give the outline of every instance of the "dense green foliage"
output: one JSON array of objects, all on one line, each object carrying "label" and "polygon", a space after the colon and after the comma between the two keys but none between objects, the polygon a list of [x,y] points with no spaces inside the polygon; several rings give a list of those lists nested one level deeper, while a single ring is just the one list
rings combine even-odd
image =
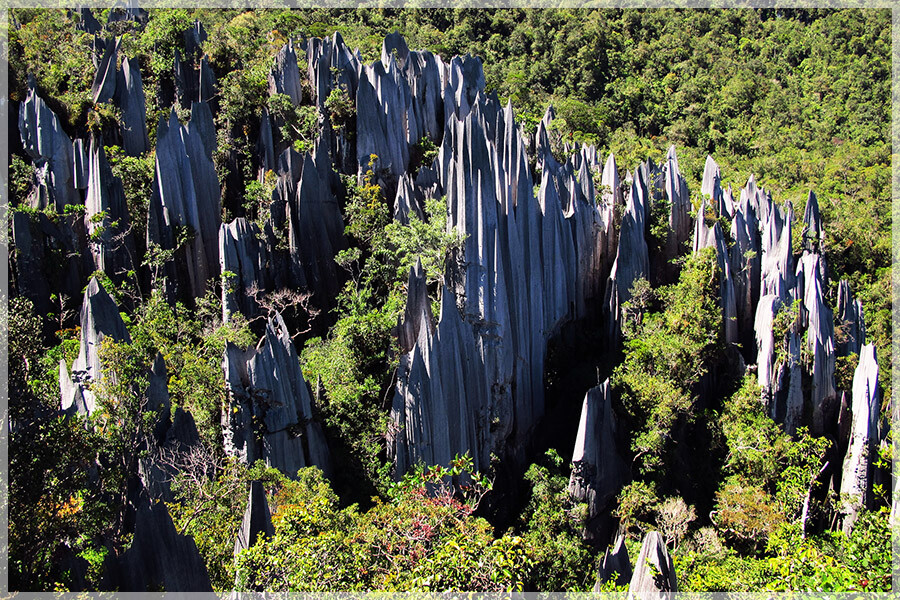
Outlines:
[{"label": "dense green foliage", "polygon": [[413,265],[420,260],[429,282],[441,281],[448,253],[460,243],[458,233],[447,230],[446,204],[441,201],[428,201],[426,221],[421,221],[413,214],[407,227],[391,221],[380,187],[373,182],[370,170],[362,186],[357,185],[353,177],[344,178],[348,193],[345,211],[348,221],[346,232],[354,243],[353,247],[340,253],[336,261],[349,272],[350,277],[338,299],[338,319],[326,339],[315,338],[308,341],[302,355],[305,376],[325,393],[317,397],[327,424],[349,443],[351,451],[374,485],[385,488],[387,464],[383,461],[388,406],[399,354],[393,330],[403,310],[406,294],[405,285]]},{"label": "dense green foliage", "polygon": [[[639,472],[646,475],[671,469],[672,462],[666,459],[678,420],[694,419],[692,388],[708,370],[709,363],[716,353],[721,325],[721,313],[717,299],[718,280],[715,251],[710,248],[688,258],[677,284],[652,290],[638,283],[635,287],[638,293],[623,309],[626,319],[623,324],[625,359],[615,370],[614,384],[621,387],[623,408],[636,427],[632,440]],[[650,313],[645,305],[654,302],[654,297],[666,310]]]},{"label": "dense green foliage", "polygon": [[265,591],[361,591],[375,589],[395,591],[448,589],[490,591],[522,589],[527,564],[523,539],[516,536],[493,537],[490,525],[485,520],[470,517],[473,505],[459,500],[452,485],[435,494],[427,494],[424,486],[396,486],[388,502],[379,502],[362,514],[355,504],[341,510],[337,497],[317,469],[302,469],[297,480],[284,484],[276,495],[274,519],[275,535],[238,555],[238,589]]},{"label": "dense green foliage", "polygon": [[[259,464],[248,467],[222,458],[220,416],[226,392],[220,362],[226,340],[247,348],[256,338],[239,316],[224,325],[215,291],[192,307],[168,304],[140,287],[138,270],[162,264],[158,248],[143,248],[155,156],[126,157],[116,144],[119,113],[113,105],[91,103],[92,40],[64,10],[12,9],[9,33],[10,100],[23,101],[30,77],[71,138],[102,133],[112,171],[122,179],[137,252],[129,278],[118,286],[102,281],[123,309],[132,342],[103,345],[106,380],[94,388],[100,408],[90,424],[57,418],[59,361],[71,366],[78,351],[77,299],[54,296],[52,313],[36,316],[29,302],[14,297],[9,304],[10,494],[10,584],[15,589],[73,588],[75,559],[87,560],[87,587],[100,586],[104,558],[129,546],[124,497],[158,415],[146,411],[149,367],[159,352],[165,360],[172,406],[190,410],[204,445],[173,483],[175,499],[168,507],[178,530],[194,537],[216,590],[299,590],[591,589],[601,551],[582,542],[585,509],[570,499],[565,461],[552,452],[524,473],[531,497],[512,529],[497,533],[475,508],[481,495],[463,491],[465,458],[452,474],[424,467],[396,486],[385,458],[384,439],[398,357],[394,330],[402,313],[409,269],[421,259],[434,309],[448,258],[461,242],[448,228],[444,202],[428,201],[425,219],[398,225],[374,176],[344,178],[342,203],[351,247],[336,258],[348,274],[324,335],[305,341],[301,362],[341,470],[330,485],[316,469],[304,469],[294,481]],[[263,107],[276,119],[275,139],[303,152],[312,148],[320,121],[353,139],[355,100],[339,87],[317,109],[301,56],[302,105],[268,94],[271,59],[288,40],[339,33],[368,63],[379,58],[383,36],[397,29],[413,48],[427,48],[445,57],[472,52],[482,58],[488,89],[511,101],[524,128],[532,133],[549,103],[555,108],[554,140],[591,143],[626,169],[649,157],[658,161],[673,142],[694,200],[698,199],[704,158],[711,153],[736,196],[751,173],[779,202],[790,201],[799,216],[810,188],[817,193],[825,222],[825,255],[832,283],[846,277],[865,307],[867,335],[878,347],[885,397],[890,399],[891,325],[889,80],[891,19],[889,10],[584,10],[370,9],[301,10],[184,9],[152,10],[146,28],[126,20],[111,25],[125,53],[140,62],[152,148],[159,119],[169,117],[175,55],[186,56],[183,32],[201,20],[209,36],[202,49],[217,77],[215,166],[223,187],[225,221],[239,214],[262,223],[275,183],[271,172],[259,179],[252,156]],[[658,528],[673,551],[681,590],[887,590],[890,584],[889,533],[885,508],[863,513],[850,537],[835,531],[803,536],[799,514],[831,443],[802,431],[790,438],[764,413],[752,375],[711,395],[704,387],[711,373],[723,380],[715,258],[707,252],[686,259],[679,282],[655,290],[639,281],[625,315],[623,360],[612,377],[621,398],[615,407],[631,445],[632,480],[619,494],[616,510],[634,554],[641,533]],[[262,479],[274,511],[275,534],[234,559],[234,539],[253,479]],[[29,161],[10,156],[10,202],[21,211],[33,178]],[[426,139],[412,147],[410,173],[434,160],[436,147]],[[665,237],[665,203],[654,203],[649,242],[658,246]],[[810,507],[819,515],[834,515],[838,498],[827,496]],[[847,388],[855,361],[839,361],[838,386]],[[83,206],[63,215],[48,214],[52,222],[80,217]],[[63,264],[64,250],[54,248],[47,262]],[[108,8],[94,12],[105,23]]]}]

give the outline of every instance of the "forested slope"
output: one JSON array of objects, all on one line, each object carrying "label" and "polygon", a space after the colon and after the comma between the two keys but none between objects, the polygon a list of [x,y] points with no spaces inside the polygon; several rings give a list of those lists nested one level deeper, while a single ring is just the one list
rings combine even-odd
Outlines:
[{"label": "forested slope", "polygon": [[[879,590],[888,589],[890,485],[890,12],[873,10],[309,10],[11,10],[10,47],[10,531],[11,586],[20,589],[224,590],[503,589],[648,589],[658,568],[681,590],[771,589]],[[655,553],[675,562],[650,568],[644,557]]]}]

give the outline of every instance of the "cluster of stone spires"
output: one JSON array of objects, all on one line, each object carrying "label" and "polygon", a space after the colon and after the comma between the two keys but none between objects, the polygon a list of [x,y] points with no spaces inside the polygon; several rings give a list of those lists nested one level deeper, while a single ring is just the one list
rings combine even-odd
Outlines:
[{"label": "cluster of stone spires", "polygon": [[[257,152],[260,177],[277,177],[270,205],[258,224],[241,218],[221,224],[221,191],[211,159],[216,137],[210,104],[216,80],[199,49],[205,34],[199,24],[185,34],[188,59],[175,62],[176,99],[192,116],[183,126],[173,110],[157,131],[156,169],[144,243],[176,254],[155,267],[153,282],[169,300],[201,297],[211,279],[222,277],[223,315],[260,316],[259,294],[285,288],[307,290],[325,300],[335,297],[340,282],[333,256],[345,247],[337,171],[373,171],[393,199],[394,218],[404,224],[412,213],[423,217],[426,198],[446,197],[449,225],[465,236],[464,247],[442,282],[439,319],[435,322],[421,265],[410,271],[406,311],[398,329],[402,354],[392,409],[388,450],[398,475],[417,462],[446,463],[456,454],[471,453],[477,468],[487,469],[491,452],[502,456],[522,446],[544,414],[543,381],[546,344],[564,322],[585,316],[591,306],[601,304],[611,345],[618,344],[622,308],[638,278],[666,284],[678,276],[672,262],[692,238],[694,253],[711,246],[717,254],[725,341],[740,344],[746,363],[756,365],[769,414],[791,433],[804,424],[815,434],[835,434],[843,468],[830,471],[831,486],[858,499],[859,506],[871,501],[873,450],[885,434],[879,430],[878,369],[873,345],[866,345],[862,306],[843,281],[838,286],[838,316],[845,335],[836,341],[832,312],[823,297],[828,283],[822,250],[824,234],[815,195],[810,193],[803,220],[802,255],[795,264],[792,243],[794,215],[789,202],[783,209],[751,177],[736,203],[730,188],[723,190],[717,164],[708,158],[701,187],[702,201],[692,225],[690,196],[673,147],[661,166],[647,160],[622,182],[613,156],[603,161],[594,147],[580,147],[561,163],[551,151],[552,108],[531,137],[517,125],[512,109],[487,92],[480,60],[467,55],[445,62],[431,53],[410,51],[399,34],[385,38],[381,60],[366,66],[338,35],[300,45],[307,57],[313,100],[320,108],[336,87],[356,99],[356,139],[322,121],[315,149],[302,155],[272,135],[278,122],[263,110]],[[34,208],[85,204],[85,213],[54,220],[17,213],[13,216],[17,292],[47,308],[52,290],[79,296],[87,274],[99,269],[117,282],[136,266],[136,254],[121,182],[113,176],[99,137],[72,142],[33,86],[19,110],[18,134],[35,167]],[[223,360],[229,402],[222,421],[226,453],[248,462],[261,458],[290,475],[309,464],[332,469],[322,427],[312,419],[312,398],[284,320],[273,314],[257,348],[227,347]],[[586,394],[574,454],[571,493],[589,504],[592,518],[602,513],[627,477],[613,439],[615,420],[608,381]],[[129,341],[117,306],[96,278],[90,281],[81,307],[81,349],[71,374],[60,364],[61,410],[88,415],[96,408],[87,382],[103,378],[98,349],[103,338]],[[148,151],[143,91],[137,62],[126,58],[117,72],[118,42],[97,37],[94,98],[113,102],[123,111],[121,141],[129,156]],[[159,356],[150,375],[150,407],[163,413],[153,444],[183,452],[200,443],[191,416],[181,411],[170,421],[164,360]],[[295,104],[305,101],[294,42],[288,42],[275,58],[269,78],[270,93],[287,94]],[[167,498],[165,466],[152,461],[142,466],[144,518],[165,520],[149,502]],[[424,137],[441,146],[436,161],[409,176],[410,149]],[[854,353],[860,356],[852,390],[835,390],[834,359]],[[649,214],[662,201],[669,213],[667,237],[656,249],[648,245]],[[67,261],[51,279],[43,265],[61,247]],[[775,315],[799,306],[786,332],[774,330]],[[537,194],[529,161],[529,150],[540,170]],[[809,397],[803,396],[803,377],[812,380]],[[730,221],[730,248],[722,226]]]}]

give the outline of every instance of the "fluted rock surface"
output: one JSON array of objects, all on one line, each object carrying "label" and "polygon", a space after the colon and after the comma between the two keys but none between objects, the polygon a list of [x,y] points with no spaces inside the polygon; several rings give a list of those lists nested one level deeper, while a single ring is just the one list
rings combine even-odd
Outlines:
[{"label": "fluted rock surface", "polygon": [[497,100],[481,94],[462,119],[452,113],[437,160],[440,186],[447,197],[449,224],[466,237],[458,266],[448,274],[437,329],[419,327],[415,346],[402,358],[392,412],[394,427],[388,444],[398,476],[419,459],[427,464],[446,463],[455,454],[472,453],[476,468],[486,468],[491,451],[501,454],[523,443],[544,409],[542,380],[546,341],[598,286],[584,280],[596,275],[598,241],[595,235],[604,229],[598,209],[585,198],[595,197],[592,181],[579,181],[572,164],[556,164],[543,172],[539,195],[535,199],[522,137],[509,106],[501,109]]},{"label": "fluted rock surface", "polygon": [[100,139],[94,136],[91,141],[90,152],[89,174],[85,196],[85,226],[90,239],[90,249],[95,269],[106,273],[113,281],[121,282],[129,270],[136,270],[138,266],[133,240],[130,234],[128,209],[121,180],[113,175]]},{"label": "fluted rock surface", "polygon": [[238,534],[235,541],[235,554],[254,545],[261,536],[273,536],[274,531],[269,508],[261,481],[255,480],[250,483],[248,502]]},{"label": "fluted rock surface", "polygon": [[719,297],[724,327],[725,339],[727,343],[738,343],[737,303],[735,295],[734,282],[731,271],[727,246],[721,224],[716,221],[711,228],[706,222],[707,203],[705,199],[701,203],[695,222],[693,248],[695,254],[708,247],[713,248],[716,254],[719,277]]},{"label": "fluted rock surface", "polygon": [[359,77],[361,62],[358,54],[353,52],[346,46],[340,33],[336,31],[331,38],[312,38],[308,40],[307,54],[309,78],[317,105],[321,109],[325,108],[325,103],[335,86],[344,88],[351,98],[355,98]]},{"label": "fluted rock surface", "polygon": [[274,58],[268,81],[270,94],[284,94],[289,97],[294,105],[301,105],[303,96],[298,61],[293,41],[291,40],[281,48]]},{"label": "fluted rock surface", "polygon": [[47,166],[47,176],[48,186],[52,196],[51,200],[58,212],[62,213],[65,206],[69,204],[79,204],[80,200],[75,192],[73,172],[73,149],[71,140],[63,130],[58,117],[37,94],[35,88],[31,84],[25,101],[21,103],[19,113],[19,130],[25,151],[33,159],[36,167]]},{"label": "fluted rock surface", "polygon": [[862,347],[853,380],[852,401],[852,426],[849,446],[843,464],[840,492],[850,498],[844,521],[844,530],[848,532],[853,527],[857,514],[862,507],[870,507],[872,489],[874,464],[879,437],[878,432],[878,423],[880,411],[879,373],[875,348],[872,343]]},{"label": "fluted rock surface", "polygon": [[634,571],[629,585],[628,598],[637,598],[641,600],[670,597],[672,592],[677,592],[677,583],[673,561],[667,550],[662,536],[657,531],[651,531],[644,538],[639,556],[636,561]]},{"label": "fluted rock surface", "polygon": [[105,44],[105,49],[102,58],[99,63],[92,86],[92,98],[94,104],[104,103],[112,100],[116,93],[117,73],[116,69],[117,65],[117,58],[119,46],[119,38],[112,40],[107,40]]},{"label": "fluted rock surface", "polygon": [[746,361],[754,362],[755,350],[753,338],[755,310],[760,297],[761,253],[759,234],[759,226],[755,210],[745,198],[735,209],[731,226],[731,237],[733,244],[729,250],[729,262],[733,280],[736,309],[736,323],[738,335]]},{"label": "fluted rock surface", "polygon": [[613,574],[616,574],[615,584],[619,586],[627,585],[630,581],[632,577],[632,570],[630,561],[625,543],[625,538],[624,534],[618,534],[613,545],[607,549],[599,566],[597,579],[593,589],[595,593],[601,591],[601,586],[612,579]]},{"label": "fluted rock surface", "polygon": [[[319,466],[326,474],[330,473],[329,454],[321,426],[313,419],[311,393],[300,368],[299,360],[284,322],[279,314],[273,319],[269,319],[264,338],[256,349],[243,355],[233,346],[227,346],[223,364],[229,391],[229,416],[223,415],[227,454],[251,461],[255,456],[265,460],[267,464],[293,478],[300,468],[312,465]],[[255,430],[247,427],[254,423],[259,423]]]},{"label": "fluted rock surface", "polygon": [[219,233],[219,250],[220,268],[223,275],[222,300],[223,320],[227,323],[232,313],[239,312],[249,318],[257,317],[259,310],[256,296],[269,288],[267,273],[268,252],[265,244],[260,241],[261,235],[257,226],[243,218],[238,218],[230,223],[221,225]]},{"label": "fluted rock surface", "polygon": [[79,353],[73,364],[71,377],[71,381],[66,381],[69,375],[65,371],[65,365],[60,365],[61,392],[66,394],[62,399],[62,410],[67,414],[84,414],[89,415],[95,411],[95,393],[86,387],[88,382],[99,382],[102,378],[102,365],[100,359],[100,351],[103,340],[108,337],[117,342],[130,342],[130,336],[120,315],[118,307],[97,279],[93,278],[86,289],[81,309],[81,333]]},{"label": "fluted rock surface", "polygon": [[207,570],[192,537],[179,534],[163,502],[157,502],[151,506],[148,502],[137,511],[133,541],[130,547],[120,558],[119,589],[125,592],[143,592],[164,590],[168,592],[211,592],[212,588]]},{"label": "fluted rock surface", "polygon": [[381,60],[361,67],[359,84],[356,97],[357,111],[357,156],[360,173],[365,173],[369,168],[372,154],[376,156],[373,170],[376,175],[391,177],[395,183],[407,169],[410,157],[409,147],[420,139],[420,132],[415,129],[416,122],[413,113],[412,98],[409,84],[393,56],[386,65]]},{"label": "fluted rock surface", "polygon": [[219,267],[218,248],[218,232],[221,218],[220,189],[211,157],[213,148],[207,147],[208,139],[207,133],[213,130],[210,111],[201,103],[194,103],[189,124],[182,127],[173,109],[168,121],[161,120],[157,135],[156,170],[150,203],[147,236],[148,248],[152,243],[165,250],[177,249],[175,261],[169,261],[164,271],[176,284],[176,294],[189,297],[200,297],[205,294],[207,279],[216,275]]},{"label": "fluted rock surface", "polygon": [[866,341],[864,313],[861,301],[853,298],[849,285],[845,279],[838,284],[838,295],[837,306],[838,318],[837,322],[842,334],[836,338],[836,346],[835,350],[836,356],[846,356],[852,354],[859,354]]},{"label": "fluted rock surface", "polygon": [[647,279],[649,275],[649,252],[645,236],[648,192],[646,182],[638,168],[631,183],[620,228],[615,262],[612,268],[606,294],[605,306],[608,316],[606,320],[610,345],[617,345],[621,330],[621,310],[623,305],[631,299],[631,288],[638,279]]},{"label": "fluted rock surface", "polygon": [[812,411],[811,432],[815,435],[823,435],[836,409],[836,392],[834,386],[835,357],[833,313],[825,300],[824,282],[821,278],[820,256],[816,254],[807,254],[802,257],[797,273],[798,295],[802,293],[803,306],[807,312],[808,327],[807,332],[807,351],[812,358],[810,400]]},{"label": "fluted rock surface", "polygon": [[89,34],[94,35],[100,33],[102,29],[102,25],[97,20],[94,16],[90,8],[85,6],[81,6],[72,11],[78,15],[80,19],[75,27]]},{"label": "fluted rock surface", "polygon": [[616,447],[616,424],[612,409],[611,385],[608,378],[604,383],[588,390],[584,400],[572,460],[572,471],[569,483],[569,492],[576,500],[587,502],[589,511],[586,527],[589,538],[594,528],[594,521],[609,505],[621,488],[627,474],[627,468]]},{"label": "fluted rock surface", "polygon": [[122,112],[121,131],[124,151],[129,156],[138,156],[148,151],[150,147],[146,124],[146,104],[142,81],[137,58],[130,59],[123,55],[122,67],[119,72],[116,90],[118,105]]},{"label": "fluted rock surface", "polygon": [[73,141],[73,163],[72,167],[73,177],[73,184],[77,190],[83,190],[87,188],[90,171],[90,146],[85,144],[85,140],[79,138]]}]

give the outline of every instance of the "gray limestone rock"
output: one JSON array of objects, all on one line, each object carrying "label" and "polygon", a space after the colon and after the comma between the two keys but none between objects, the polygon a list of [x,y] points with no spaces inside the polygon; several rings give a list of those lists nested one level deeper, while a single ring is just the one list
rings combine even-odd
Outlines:
[{"label": "gray limestone rock", "polygon": [[209,38],[202,23],[198,19],[190,29],[184,31],[183,36],[185,44],[186,54],[187,58],[192,59],[196,59],[202,55],[202,44]]},{"label": "gray limestone rock", "polygon": [[690,211],[691,207],[690,194],[685,180],[680,171],[674,145],[668,149],[666,160],[664,165],[665,181],[664,188],[665,194],[671,204],[669,219],[669,226],[670,234],[667,243],[667,255],[673,253],[670,258],[676,257],[681,248],[690,238],[692,232]]},{"label": "gray limestone rock", "polygon": [[266,107],[263,107],[262,114],[260,120],[259,136],[257,142],[256,148],[258,164],[259,164],[258,179],[261,184],[265,182],[266,174],[270,171],[274,171],[276,167],[274,141],[271,118]]},{"label": "gray limestone rock", "polygon": [[[72,167],[73,177],[73,185],[80,190],[84,190],[88,184],[90,169],[90,152],[83,139],[76,139],[73,143],[73,163]],[[41,202],[42,206],[47,206],[47,202]]]},{"label": "gray limestone rock", "polygon": [[410,54],[410,51],[404,38],[396,31],[386,36],[383,42],[381,54],[381,60],[386,69],[392,58],[395,58],[398,64],[401,68],[405,65],[406,61]]},{"label": "gray limestone rock", "polygon": [[402,319],[398,318],[398,337],[400,350],[404,353],[411,351],[419,337],[419,331],[423,325],[433,330],[433,319],[425,274],[420,261],[418,258],[416,263],[410,271],[407,288],[407,302]]},{"label": "gray limestone rock", "polygon": [[105,46],[105,50],[102,58],[98,66],[91,90],[94,104],[103,103],[112,100],[116,93],[117,71],[117,58],[119,46],[119,38],[113,40],[107,40]]},{"label": "gray limestone rock", "polygon": [[769,405],[776,387],[775,363],[774,365],[776,343],[781,343],[780,339],[776,341],[773,328],[775,316],[781,307],[782,301],[777,295],[763,295],[758,302],[755,318],[754,325],[757,348],[758,381],[765,397],[769,399]]},{"label": "gray limestone rock", "polygon": [[717,221],[711,228],[707,225],[705,216],[708,205],[705,198],[701,203],[695,222],[693,249],[695,254],[708,247],[714,247],[717,259],[719,275],[719,295],[723,318],[726,343],[738,343],[737,303],[735,294],[734,283],[729,262],[729,254],[721,225]]},{"label": "gray limestone rock", "polygon": [[149,19],[149,12],[145,9],[136,6],[135,0],[128,0],[127,6],[117,6],[110,9],[107,22],[111,23],[123,21],[132,21],[142,25],[146,25]]},{"label": "gray limestone rock", "polygon": [[264,489],[260,480],[251,481],[247,506],[243,518],[241,526],[236,537],[234,550],[235,554],[254,545],[261,536],[271,537],[275,533]]},{"label": "gray limestone rock", "polygon": [[707,156],[705,164],[701,188],[701,195],[709,196],[714,206],[718,206],[723,194],[721,186],[721,177],[719,168],[717,164],[711,156]]},{"label": "gray limestone rock", "polygon": [[[118,307],[97,279],[92,278],[86,289],[81,309],[81,336],[79,353],[73,364],[72,371],[72,383],[61,381],[61,391],[68,390],[67,395],[62,398],[62,411],[68,414],[76,413],[89,415],[95,410],[95,394],[87,387],[87,383],[100,381],[102,377],[102,365],[100,359],[100,349],[103,340],[108,337],[117,342],[130,342],[130,336],[120,315]],[[83,406],[77,403],[66,405],[65,402],[77,401],[79,397],[83,400]],[[81,390],[72,392],[72,385]],[[64,374],[61,369],[61,379]]]},{"label": "gray limestone rock", "polygon": [[860,508],[872,506],[872,490],[874,463],[878,442],[878,423],[881,405],[879,383],[879,372],[875,347],[872,343],[862,347],[858,364],[853,379],[852,422],[849,446],[843,464],[840,492],[850,498],[843,524],[844,531],[849,533],[854,524]]},{"label": "gray limestone rock", "polygon": [[452,58],[445,66],[442,80],[445,123],[450,124],[452,115],[462,120],[467,116],[479,92],[485,90],[485,78],[481,59],[468,54],[462,57],[457,56]]},{"label": "gray limestone rock", "polygon": [[[54,302],[55,308],[51,308],[51,291],[74,300],[82,296],[86,282],[85,274],[92,271],[91,259],[83,255],[82,250],[85,246],[83,224],[79,216],[75,214],[51,220],[45,213],[31,214],[15,211],[10,214],[12,240],[15,245],[9,256],[14,260],[13,270],[16,293],[30,299],[34,305],[36,314],[46,314],[59,308],[58,302]],[[50,258],[62,254],[63,261]]]},{"label": "gray limestone rock", "polygon": [[604,383],[589,390],[584,399],[572,460],[572,471],[569,483],[569,493],[576,499],[587,503],[589,512],[586,530],[589,540],[592,536],[592,523],[606,510],[621,488],[627,475],[627,467],[620,455],[616,446],[616,424],[613,412],[610,382],[608,378]]},{"label": "gray limestone rock", "polygon": [[253,395],[254,409],[260,412],[260,428],[259,435],[262,439],[261,457],[270,466],[278,469],[289,476],[295,476],[299,469],[311,465],[319,466],[326,474],[330,475],[329,454],[321,426],[313,419],[311,393],[301,371],[298,357],[284,322],[279,314],[273,319],[269,319],[264,338],[246,364],[248,386]]},{"label": "gray limestone rock", "polygon": [[[761,295],[774,294],[786,301],[794,287],[794,269],[792,251],[792,245],[793,211],[789,205],[785,215],[782,215],[779,208],[773,205],[763,210],[757,209],[761,219],[766,219],[761,244],[762,249],[761,272],[762,281],[761,288]],[[760,202],[760,207],[768,206],[769,202]]]},{"label": "gray limestone rock", "polygon": [[606,243],[603,252],[605,265],[604,270],[610,270],[615,259],[618,245],[619,234],[615,217],[616,211],[624,207],[624,197],[622,192],[621,183],[614,155],[610,154],[603,168],[601,179],[602,190],[599,196],[598,208],[601,212],[606,227],[604,233]]},{"label": "gray limestone rock", "polygon": [[637,598],[641,600],[646,600],[652,598],[670,598],[673,592],[677,592],[677,582],[672,559],[668,552],[662,537],[657,531],[651,531],[644,538],[639,556],[636,561],[634,571],[629,585],[628,598]]},{"label": "gray limestone rock", "polygon": [[804,213],[804,227],[802,231],[802,244],[804,252],[817,253],[822,253],[824,250],[824,239],[825,235],[822,220],[816,195],[810,190],[808,197]]},{"label": "gray limestone rock", "polygon": [[420,200],[416,187],[408,174],[404,173],[400,179],[394,204],[394,220],[404,225],[409,225],[409,218],[411,213],[421,221],[425,220],[423,203]]},{"label": "gray limestone rock", "polygon": [[640,172],[636,171],[635,176],[632,181],[619,232],[618,247],[607,290],[605,304],[608,316],[608,326],[609,342],[613,345],[618,344],[621,329],[621,306],[631,299],[631,288],[638,279],[649,277],[649,252],[645,236],[646,223],[647,189]]},{"label": "gray limestone rock", "polygon": [[124,150],[128,156],[140,156],[150,149],[146,123],[146,114],[145,97],[137,58],[129,59],[124,55],[116,89],[118,104],[122,112],[121,130]]},{"label": "gray limestone rock", "polygon": [[302,88],[298,63],[293,41],[292,40],[283,46],[274,59],[269,76],[269,91],[270,95],[283,94],[289,96],[293,104],[299,106],[303,99]]},{"label": "gray limestone rock", "polygon": [[76,26],[79,29],[91,35],[99,34],[102,30],[102,26],[94,16],[90,8],[86,6],[81,6],[72,11],[79,15],[80,19]]},{"label": "gray limestone rock", "polygon": [[308,153],[303,155],[302,171],[296,186],[296,194],[286,202],[287,236],[292,287],[306,289],[312,292],[319,306],[326,306],[339,290],[341,280],[333,257],[347,245],[343,233],[343,221],[337,198],[332,187],[333,177],[330,160],[320,143],[314,156]]},{"label": "gray limestone rock", "polygon": [[89,245],[95,269],[104,272],[115,282],[123,281],[128,271],[137,269],[135,248],[130,232],[128,209],[121,180],[113,175],[100,139],[95,137],[91,138],[89,173],[85,196],[85,212],[84,223],[90,240]]},{"label": "gray limestone rock", "polygon": [[836,397],[834,385],[835,357],[833,313],[825,301],[824,282],[821,277],[820,257],[816,254],[807,254],[801,258],[797,273],[798,294],[802,292],[803,305],[808,314],[807,351],[812,357],[812,382],[810,394],[810,403],[812,410],[812,421],[810,430],[813,435],[823,435],[828,425],[829,415],[834,412]]},{"label": "gray limestone rock", "polygon": [[[393,406],[389,449],[397,478],[417,462],[446,464],[455,454],[471,453],[476,469],[488,466],[491,452],[502,455],[524,444],[543,411],[543,367],[547,341],[565,320],[578,314],[578,305],[598,287],[590,278],[597,277],[598,249],[605,241],[596,239],[603,226],[599,210],[587,200],[596,194],[572,161],[544,169],[540,189],[535,199],[521,132],[516,125],[511,107],[502,108],[497,99],[479,94],[463,116],[451,112],[435,166],[448,208],[448,224],[465,236],[460,255],[451,261],[441,294],[441,316],[436,331],[420,326],[414,346],[401,357]],[[412,285],[409,306],[420,306],[419,289]],[[411,332],[402,333],[408,347]]]},{"label": "gray limestone rock", "polygon": [[47,164],[50,175],[49,181],[52,188],[52,195],[57,212],[62,213],[65,206],[69,204],[79,204],[80,200],[75,190],[75,183],[73,173],[73,147],[70,139],[63,130],[60,122],[56,115],[37,94],[34,87],[30,87],[25,101],[21,103],[19,113],[19,129],[25,151],[38,165]]},{"label": "gray limestone rock", "polygon": [[217,86],[215,75],[211,68],[207,57],[203,56],[200,60],[199,64],[198,99],[200,103],[208,103],[216,98]]},{"label": "gray limestone rock", "polygon": [[412,98],[409,84],[395,61],[391,60],[387,67],[380,61],[361,67],[359,85],[356,98],[357,110],[357,157],[360,175],[368,170],[372,154],[378,156],[372,169],[377,177],[388,177],[395,183],[409,166],[409,147],[420,139],[420,132],[410,128],[416,122],[412,115]]},{"label": "gray limestone rock", "polygon": [[632,570],[627,549],[625,546],[625,535],[620,533],[616,538],[614,544],[606,550],[598,570],[597,580],[593,589],[595,593],[601,591],[601,586],[612,579],[613,575],[616,574],[615,584],[621,586],[627,585],[630,581],[632,577]]},{"label": "gray limestone rock", "polygon": [[247,370],[247,362],[254,352],[253,348],[245,352],[228,341],[223,356],[223,369],[225,377],[227,401],[222,411],[223,445],[226,455],[236,458],[245,464],[252,464],[260,458],[258,445],[253,428],[254,408],[250,390],[249,376]]},{"label": "gray limestone rock", "polygon": [[361,63],[359,55],[350,51],[339,32],[335,32],[332,37],[323,39],[311,38],[308,42],[307,51],[309,79],[311,84],[317,105],[320,109],[324,109],[325,103],[333,89],[337,87],[345,90],[351,99],[356,97]]},{"label": "gray limestone rock", "polygon": [[257,226],[243,218],[238,218],[228,224],[221,224],[219,235],[219,252],[220,268],[223,278],[222,293],[223,321],[228,322],[232,313],[239,312],[250,319],[259,315],[259,306],[254,294],[261,294],[270,288],[267,270],[268,254],[266,245],[260,241],[261,234]]},{"label": "gray limestone rock", "polygon": [[729,262],[734,284],[738,337],[742,345],[745,357],[750,362],[754,362],[754,353],[753,334],[755,310],[760,297],[761,253],[758,227],[755,212],[746,200],[736,208],[731,225],[731,237],[733,244],[729,250]]},{"label": "gray limestone rock", "polygon": [[132,546],[120,557],[119,590],[126,592],[142,592],[164,590],[168,592],[211,592],[212,588],[206,567],[192,537],[178,533],[164,503],[160,501],[152,505],[146,503],[138,509]]},{"label": "gray limestone rock", "polygon": [[853,298],[847,280],[842,280],[838,286],[837,310],[838,314],[837,323],[840,329],[840,335],[836,335],[836,344],[835,353],[837,357],[859,354],[866,341],[864,313],[861,301]]},{"label": "gray limestone rock", "polygon": [[[207,148],[208,132],[212,131],[211,116],[203,103],[195,103],[192,109],[192,120],[187,126],[182,127],[173,109],[168,122],[161,120],[157,133],[156,172],[150,204],[147,232],[147,245],[156,244],[165,250],[178,248],[175,264],[167,264],[165,274],[177,283],[181,296],[200,297],[205,294],[207,280],[216,274],[219,265],[218,250],[218,234],[221,210],[218,180],[210,157],[211,149]],[[181,232],[182,240],[178,239],[178,228]]]},{"label": "gray limestone rock", "polygon": [[158,413],[159,417],[154,432],[158,440],[164,440],[165,433],[168,429],[171,405],[167,385],[168,379],[165,361],[162,354],[158,353],[152,366],[148,383],[146,411]]}]

